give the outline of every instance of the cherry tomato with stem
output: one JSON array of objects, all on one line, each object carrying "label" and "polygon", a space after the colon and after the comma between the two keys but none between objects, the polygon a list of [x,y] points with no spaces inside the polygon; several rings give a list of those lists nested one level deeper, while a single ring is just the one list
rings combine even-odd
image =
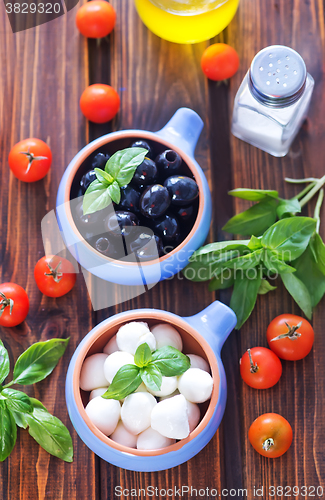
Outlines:
[{"label": "cherry tomato with stem", "polygon": [[58,256],[53,256],[45,256],[38,261],[34,269],[34,275],[36,283],[40,291],[45,295],[51,297],[59,297],[64,295],[72,289],[76,281],[76,271],[72,263],[66,259]]},{"label": "cherry tomato with stem", "polygon": [[314,331],[310,323],[305,319],[299,316],[291,314],[283,314],[273,319],[267,329],[267,340],[270,347],[275,354],[281,358],[287,360],[299,360],[304,358],[311,351],[314,340]]},{"label": "cherry tomato with stem", "polygon": [[120,100],[119,96],[113,87],[105,84],[94,84],[87,87],[82,94],[80,100],[80,107],[82,112],[87,119],[95,123],[104,123],[112,120],[119,110],[120,104]]},{"label": "cherry tomato with stem", "polygon": [[248,437],[251,444],[256,451],[265,457],[274,458],[281,456],[288,450],[292,442],[293,434],[291,426],[287,420],[279,414],[273,413],[267,413],[258,417],[252,424],[249,429]]},{"label": "cherry tomato with stem", "polygon": [[115,25],[116,17],[116,13],[111,4],[104,0],[90,0],[78,9],[76,16],[76,25],[81,34],[88,38],[102,38],[111,33]]},{"label": "cherry tomato with stem", "polygon": [[48,145],[42,140],[35,138],[29,138],[19,142],[13,146],[9,154],[8,160],[10,169],[17,178],[25,182],[33,182],[42,179],[49,171],[52,161],[52,154]]},{"label": "cherry tomato with stem", "polygon": [[239,58],[237,53],[233,47],[223,43],[216,43],[209,46],[203,53],[201,60],[201,67],[204,74],[210,79],[215,81],[219,81],[227,79],[233,76],[237,71],[239,67]]},{"label": "cherry tomato with stem", "polygon": [[19,285],[9,282],[0,284],[0,325],[6,327],[11,327],[16,326],[24,321],[29,311],[29,300],[26,291]]},{"label": "cherry tomato with stem", "polygon": [[240,360],[240,372],[243,379],[248,386],[258,389],[266,389],[275,385],[280,379],[282,372],[282,365],[280,360],[272,350],[262,347],[255,347],[247,350]]}]

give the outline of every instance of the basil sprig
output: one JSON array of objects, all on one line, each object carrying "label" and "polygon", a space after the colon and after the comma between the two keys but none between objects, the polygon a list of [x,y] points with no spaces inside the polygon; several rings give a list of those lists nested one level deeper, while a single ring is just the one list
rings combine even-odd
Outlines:
[{"label": "basil sprig", "polygon": [[[21,391],[9,388],[14,384],[30,385],[45,379],[53,370],[64,353],[70,339],[52,339],[47,341],[33,344],[18,358],[13,370],[13,380],[5,385],[0,385],[0,461],[4,461],[10,454],[15,444],[17,435],[17,426],[28,430],[29,434],[37,441],[39,445],[51,454],[67,462],[72,462],[73,456],[73,446],[71,437],[68,430],[60,420],[50,414],[40,401],[27,395]],[[8,352],[0,339],[0,379],[2,384],[9,373],[10,369]]]},{"label": "basil sprig", "polygon": [[[249,240],[234,240],[212,243],[198,249],[192,256],[188,265],[183,271],[186,278],[193,281],[209,281],[209,290],[214,291],[234,286],[229,306],[235,311],[237,318],[237,330],[243,325],[252,312],[259,294],[265,294],[277,288],[269,283],[268,279],[274,279],[279,276],[287,290],[308,318],[312,318],[312,310],[325,294],[325,246],[319,234],[319,214],[324,195],[322,187],[325,183],[325,176],[320,179],[286,180],[290,182],[306,182],[307,186],[294,198],[287,200],[279,198],[278,191],[246,189],[241,188],[230,191],[231,195],[257,203],[243,212],[236,215],[229,220],[223,229],[230,232],[250,236]],[[302,208],[319,190],[319,194],[313,218],[298,216]]]},{"label": "basil sprig", "polygon": [[172,346],[165,346],[157,350],[152,353],[148,344],[143,342],[137,349],[135,353],[134,360],[135,364],[127,364],[123,366],[118,370],[106,392],[101,396],[105,399],[114,399],[119,400],[124,398],[135,391],[139,387],[142,382],[151,390],[156,391],[161,390],[162,376],[176,376],[180,375],[190,368],[190,358]]},{"label": "basil sprig", "polygon": [[87,189],[83,198],[83,211],[84,215],[93,213],[107,207],[112,201],[119,204],[121,196],[120,188],[129,184],[133,177],[136,169],[144,160],[148,150],[140,147],[122,149],[118,151],[110,157],[105,166],[105,170],[94,168],[97,179],[92,182]]}]

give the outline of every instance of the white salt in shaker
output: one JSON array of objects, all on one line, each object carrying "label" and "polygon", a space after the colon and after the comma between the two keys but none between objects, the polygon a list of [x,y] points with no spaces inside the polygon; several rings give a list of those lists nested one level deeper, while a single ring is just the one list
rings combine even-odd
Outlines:
[{"label": "white salt in shaker", "polygon": [[232,133],[237,137],[277,157],[285,156],[288,152],[291,144],[307,114],[314,86],[314,79],[307,73],[304,61],[298,53],[289,47],[277,45],[264,48],[256,55],[238,91],[235,99],[232,122]]}]

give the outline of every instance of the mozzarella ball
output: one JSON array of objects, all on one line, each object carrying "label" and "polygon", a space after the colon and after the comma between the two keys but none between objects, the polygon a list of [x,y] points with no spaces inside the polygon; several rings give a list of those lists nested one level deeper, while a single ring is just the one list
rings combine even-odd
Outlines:
[{"label": "mozzarella ball", "polygon": [[195,429],[198,424],[200,420],[200,409],[198,405],[189,401],[187,401],[187,407],[189,423],[190,432],[191,432]]},{"label": "mozzarella ball", "polygon": [[117,351],[108,356],[105,361],[104,366],[104,374],[108,382],[111,383],[118,370],[123,366],[127,364],[134,364],[134,356],[127,352]]},{"label": "mozzarella ball", "polygon": [[181,394],[183,394],[187,400],[193,403],[201,403],[207,400],[211,397],[213,386],[213,380],[210,374],[205,371],[198,368],[190,368],[183,374],[179,377],[178,382],[178,388]]},{"label": "mozzarella ball", "polygon": [[182,339],[179,333],[175,328],[170,325],[166,323],[162,323],[156,325],[151,328],[151,332],[152,332],[156,340],[157,349],[158,349],[164,346],[171,346],[181,351],[182,351],[183,344]]},{"label": "mozzarella ball", "polygon": [[148,428],[151,422],[151,413],[153,408],[157,405],[157,401],[151,394],[144,392],[137,392],[126,397],[121,410],[121,418],[124,425],[128,431],[136,435]]},{"label": "mozzarella ball", "polygon": [[178,380],[176,376],[166,377],[167,376],[162,376],[162,380],[161,389],[156,391],[152,390],[149,388],[147,388],[148,392],[158,397],[171,395],[177,388],[178,382]]},{"label": "mozzarella ball", "polygon": [[159,402],[153,409],[151,415],[151,427],[164,436],[173,439],[182,439],[187,437],[190,431],[187,407],[187,401],[183,395],[178,395]]},{"label": "mozzarella ball", "polygon": [[139,386],[134,392],[149,392],[145,384],[142,382]]},{"label": "mozzarella ball", "polygon": [[150,427],[138,435],[136,448],[142,450],[151,450],[163,448],[175,443],[175,439],[171,439],[166,437],[162,435],[158,432]]},{"label": "mozzarella ball", "polygon": [[121,409],[119,401],[111,399],[105,399],[100,396],[90,400],[85,409],[85,410],[90,419],[97,428],[106,435],[108,436],[113,433],[118,423],[120,416],[120,409]]},{"label": "mozzarella ball", "polygon": [[177,388],[172,394],[165,396],[163,396],[159,397],[159,401],[165,400],[180,394]]},{"label": "mozzarella ball", "polygon": [[111,439],[116,442],[122,445],[127,446],[132,448],[136,448],[137,440],[137,436],[131,433],[127,430],[121,420],[118,424],[114,431],[110,436]]},{"label": "mozzarella ball", "polygon": [[95,397],[99,397],[107,391],[107,387],[105,388],[99,388],[92,390],[89,397],[89,401],[95,398]]},{"label": "mozzarella ball", "polygon": [[190,358],[191,368],[198,368],[207,372],[210,373],[210,369],[209,365],[205,359],[195,354],[188,354],[187,356]]},{"label": "mozzarella ball", "polygon": [[155,350],[156,346],[156,342],[148,327],[147,323],[141,322],[131,322],[122,326],[118,331],[116,337],[118,347],[122,351],[128,352],[134,355],[136,350],[138,346],[145,342],[147,342],[151,350]]},{"label": "mozzarella ball", "polygon": [[119,350],[116,339],[116,335],[114,335],[108,342],[103,349],[104,350],[102,351],[108,355]]},{"label": "mozzarella ball", "polygon": [[104,364],[107,358],[107,354],[101,353],[97,353],[99,354],[94,354],[86,358],[83,363],[80,374],[80,388],[85,391],[91,391],[98,388],[107,386],[107,381],[104,374]]}]

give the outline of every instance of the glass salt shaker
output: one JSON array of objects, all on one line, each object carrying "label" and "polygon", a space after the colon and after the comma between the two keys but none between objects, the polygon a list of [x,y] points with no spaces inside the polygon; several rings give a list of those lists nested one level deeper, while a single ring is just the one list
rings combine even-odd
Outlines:
[{"label": "glass salt shaker", "polygon": [[307,73],[304,61],[298,53],[289,47],[277,45],[264,48],[256,55],[239,89],[235,98],[232,122],[232,133],[237,137],[277,157],[285,156],[288,152],[291,144],[307,114],[314,86],[314,80],[311,75]]}]

